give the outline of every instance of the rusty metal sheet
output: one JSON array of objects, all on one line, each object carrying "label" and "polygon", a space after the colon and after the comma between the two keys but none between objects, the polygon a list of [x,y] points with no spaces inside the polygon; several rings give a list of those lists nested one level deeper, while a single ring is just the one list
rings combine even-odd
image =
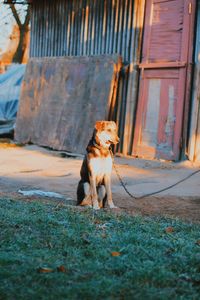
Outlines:
[{"label": "rusty metal sheet", "polygon": [[27,66],[24,80],[22,86],[19,109],[16,122],[15,139],[21,143],[29,143],[29,142],[59,150],[66,150],[72,152],[83,153],[90,137],[96,120],[107,119],[109,115],[109,109],[111,105],[111,101],[114,101],[113,94],[113,89],[117,79],[117,74],[121,65],[121,59],[115,55],[110,56],[72,57],[61,57],[31,58]]}]

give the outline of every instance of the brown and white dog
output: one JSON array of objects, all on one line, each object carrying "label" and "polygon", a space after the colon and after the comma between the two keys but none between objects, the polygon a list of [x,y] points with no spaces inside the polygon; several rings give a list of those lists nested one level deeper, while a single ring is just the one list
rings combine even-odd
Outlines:
[{"label": "brown and white dog", "polygon": [[112,157],[112,152],[110,146],[119,142],[119,138],[117,134],[117,127],[115,121],[96,121],[95,128],[92,137],[86,149],[87,153],[84,158],[80,172],[81,179],[79,182],[77,189],[77,205],[84,205],[93,206],[94,209],[98,209],[104,207],[107,198],[109,208],[115,208],[112,198],[111,185]]}]

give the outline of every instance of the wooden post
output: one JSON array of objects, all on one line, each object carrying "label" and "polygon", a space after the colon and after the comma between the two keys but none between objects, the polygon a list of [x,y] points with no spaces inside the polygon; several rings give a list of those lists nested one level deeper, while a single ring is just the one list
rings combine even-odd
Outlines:
[{"label": "wooden post", "polygon": [[200,138],[197,137],[200,136],[200,130],[199,126],[200,122],[200,63],[197,63],[195,67],[194,77],[193,82],[194,82],[193,89],[192,106],[191,113],[192,119],[191,117],[190,135],[188,153],[189,159],[192,161],[196,160],[200,160],[200,153],[198,153],[197,149],[200,148]]},{"label": "wooden post", "polygon": [[134,4],[134,21],[132,25],[130,52],[131,62],[130,67],[130,71],[128,83],[127,99],[126,103],[125,122],[124,135],[123,144],[123,148],[122,152],[124,155],[131,154],[133,138],[134,124],[134,120],[137,101],[138,86],[138,82],[139,74],[138,65],[140,61],[141,46],[142,40],[142,32],[144,16],[145,0],[136,0]]}]

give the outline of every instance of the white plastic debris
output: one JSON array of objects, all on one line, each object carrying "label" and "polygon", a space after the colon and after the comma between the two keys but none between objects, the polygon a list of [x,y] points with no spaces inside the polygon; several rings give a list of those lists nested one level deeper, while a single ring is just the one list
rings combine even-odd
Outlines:
[{"label": "white plastic debris", "polygon": [[51,197],[63,199],[64,197],[64,196],[58,193],[52,192],[48,192],[40,190],[20,190],[22,189],[18,190],[19,193],[24,195],[25,196],[34,196],[34,195],[36,196]]}]

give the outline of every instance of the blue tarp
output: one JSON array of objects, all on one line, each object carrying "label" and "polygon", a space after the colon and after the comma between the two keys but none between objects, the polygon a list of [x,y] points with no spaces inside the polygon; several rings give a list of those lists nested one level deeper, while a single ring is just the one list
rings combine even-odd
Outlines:
[{"label": "blue tarp", "polygon": [[4,135],[12,133],[15,125],[16,118],[19,100],[20,94],[20,89],[23,78],[25,71],[26,65],[11,65],[8,69],[6,73],[2,74],[0,74],[0,135]]}]

